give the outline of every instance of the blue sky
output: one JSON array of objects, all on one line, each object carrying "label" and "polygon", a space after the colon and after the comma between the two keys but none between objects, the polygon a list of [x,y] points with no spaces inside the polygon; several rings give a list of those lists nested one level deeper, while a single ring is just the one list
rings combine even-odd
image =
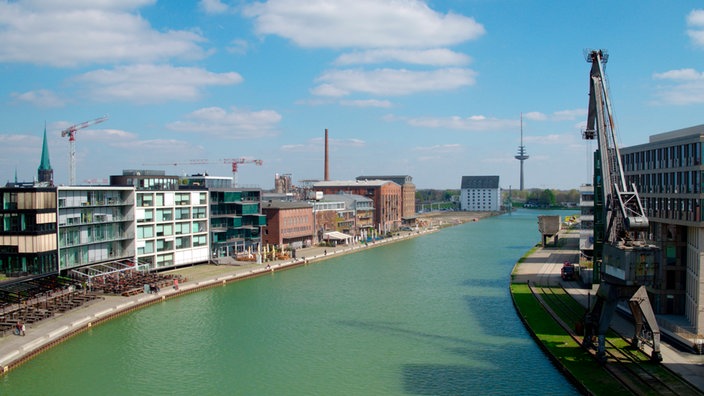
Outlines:
[{"label": "blue sky", "polygon": [[[230,158],[261,159],[263,165],[241,164],[238,175],[239,184],[273,188],[274,173],[289,173],[294,181],[323,178],[324,129],[330,130],[330,178],[343,181],[364,174],[412,175],[417,188],[459,188],[462,175],[499,175],[502,188],[519,187],[519,162],[513,158],[520,144],[520,118],[523,113],[524,144],[530,157],[525,163],[525,187],[571,189],[591,180],[591,146],[580,138],[586,119],[589,65],[584,58],[585,48],[604,48],[611,55],[606,68],[621,146],[646,143],[649,135],[704,123],[704,3],[697,1],[647,1],[369,0],[167,1],[145,0],[0,0],[0,182],[36,179],[45,122],[56,183],[68,183],[68,140],[59,133],[70,125],[108,115],[108,121],[79,131],[75,137],[77,183],[95,183],[128,169],[162,169],[175,174],[206,172],[216,175],[231,175],[229,166],[218,160]],[[205,159],[211,164],[192,165],[188,162]]]}]

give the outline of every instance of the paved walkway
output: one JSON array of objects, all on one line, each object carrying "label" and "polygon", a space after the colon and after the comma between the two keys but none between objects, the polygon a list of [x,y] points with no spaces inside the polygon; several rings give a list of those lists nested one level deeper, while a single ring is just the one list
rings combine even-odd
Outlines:
[{"label": "paved walkway", "polygon": [[311,263],[410,238],[436,231],[432,229],[419,232],[404,232],[398,236],[366,245],[356,244],[351,246],[302,248],[297,250],[297,259],[280,260],[261,264],[240,262],[234,265],[214,265],[206,264],[180,268],[169,272],[183,275],[187,280],[180,283],[178,291],[171,287],[162,289],[158,294],[140,294],[128,297],[99,294],[101,298],[69,311],[27,326],[25,337],[9,333],[0,339],[0,374],[15,367],[25,360],[53,346],[71,336],[79,333],[95,325],[124,313],[178,296],[211,287],[222,285],[234,281]]},{"label": "paved walkway", "polygon": [[[590,299],[592,303],[599,285],[595,285],[591,288],[584,288],[575,281],[561,281],[560,270],[564,261],[578,262],[579,254],[579,231],[562,230],[559,235],[559,242],[555,245],[550,243],[545,247],[539,248],[516,267],[513,274],[513,283],[529,282],[538,284],[559,286],[561,283],[569,293],[585,307]],[[662,364],[685,378],[695,386],[704,392],[704,356],[681,351],[665,342],[661,342]],[[611,327],[621,334],[631,338],[634,332],[634,325],[616,313],[612,321]]]}]

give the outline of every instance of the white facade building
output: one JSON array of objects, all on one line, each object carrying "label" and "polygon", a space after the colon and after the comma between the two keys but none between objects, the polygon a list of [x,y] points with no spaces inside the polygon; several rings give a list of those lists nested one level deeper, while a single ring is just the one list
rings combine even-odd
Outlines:
[{"label": "white facade building", "polygon": [[499,211],[501,207],[501,193],[499,185],[499,176],[463,176],[462,179],[460,197],[460,210],[465,211]]},{"label": "white facade building", "polygon": [[190,191],[151,191],[137,190],[136,220],[137,224],[136,231],[137,259],[140,264],[148,264],[150,269],[160,269],[198,263],[207,262],[209,258],[208,190]]}]

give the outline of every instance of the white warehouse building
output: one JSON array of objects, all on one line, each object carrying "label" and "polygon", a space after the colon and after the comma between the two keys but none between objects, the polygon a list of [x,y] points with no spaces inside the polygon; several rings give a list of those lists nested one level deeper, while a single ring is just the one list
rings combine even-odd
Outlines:
[{"label": "white warehouse building", "polygon": [[501,196],[499,184],[499,176],[463,176],[461,181],[460,204],[460,210],[465,211],[499,211],[501,207]]}]

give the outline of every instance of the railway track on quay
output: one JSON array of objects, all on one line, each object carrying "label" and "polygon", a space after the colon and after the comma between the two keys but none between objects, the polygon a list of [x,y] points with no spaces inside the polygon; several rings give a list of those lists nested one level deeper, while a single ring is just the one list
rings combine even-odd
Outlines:
[{"label": "railway track on quay", "polygon": [[[609,329],[606,339],[606,354],[607,360],[603,365],[603,369],[618,381],[634,395],[704,395],[701,391],[661,364],[652,362],[647,354],[632,345],[630,339]],[[547,271],[545,276],[538,276],[537,281],[530,284],[530,290],[540,304],[565,331],[573,340],[596,360],[596,351],[592,348],[585,347],[583,336],[577,329],[582,320],[585,313],[585,308],[569,294],[567,290],[560,284],[551,284]]]}]

